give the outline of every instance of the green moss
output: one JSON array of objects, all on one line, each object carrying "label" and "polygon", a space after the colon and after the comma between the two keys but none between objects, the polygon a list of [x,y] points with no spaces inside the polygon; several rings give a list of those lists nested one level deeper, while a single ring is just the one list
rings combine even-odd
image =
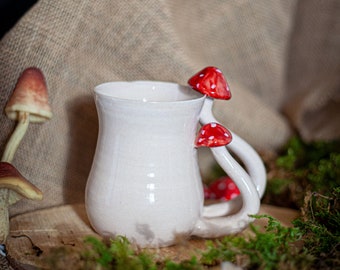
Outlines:
[{"label": "green moss", "polygon": [[202,255],[202,262],[209,265],[214,265],[223,261],[231,261],[247,269],[263,269],[267,270],[276,269],[308,269],[312,263],[312,259],[303,249],[299,248],[294,244],[302,238],[301,232],[298,228],[290,227],[284,227],[275,219],[270,216],[264,215],[254,217],[259,218],[268,218],[268,225],[263,233],[256,227],[251,224],[251,230],[254,235],[247,238],[243,236],[226,236],[222,240],[208,241],[208,250]]},{"label": "green moss", "polygon": [[293,222],[294,227],[298,228],[303,234],[304,247],[308,252],[310,254],[315,257],[314,265],[316,269],[335,269],[335,267],[340,267],[340,230],[339,226],[340,222],[340,187],[338,187],[333,189],[331,195],[325,196],[319,193],[307,193],[305,200],[302,217]]},{"label": "green moss", "polygon": [[272,177],[268,179],[268,184],[264,200],[266,203],[298,209],[303,206],[303,201],[307,191],[318,192],[327,196],[332,190],[340,185],[340,141],[304,143],[299,137],[293,137],[286,146],[275,161],[274,169],[272,168]]},{"label": "green moss", "polygon": [[92,237],[88,237],[84,240],[89,245],[89,249],[83,254],[83,259],[88,262],[84,265],[92,266],[85,269],[98,269],[98,265],[102,269],[127,270],[154,270],[158,269],[169,270],[199,270],[203,267],[196,257],[192,257],[190,260],[186,260],[179,263],[174,262],[170,260],[166,260],[162,262],[156,261],[154,255],[133,247],[125,237],[121,236],[118,236],[109,242],[111,243],[106,244],[98,238]]},{"label": "green moss", "polygon": [[160,269],[169,270],[199,270],[203,269],[203,266],[196,257],[192,257],[190,260],[186,260],[182,262],[178,263],[172,262],[174,261],[168,260],[165,263],[164,269],[162,266]]},{"label": "green moss", "polygon": [[124,236],[119,236],[111,240],[109,244],[106,244],[97,238],[91,237],[86,238],[86,243],[90,244],[91,248],[83,255],[86,260],[94,261],[104,269],[114,269],[121,270],[125,269],[138,270],[152,270],[157,269],[156,265],[151,255],[143,252],[138,252],[133,249],[129,242]]}]

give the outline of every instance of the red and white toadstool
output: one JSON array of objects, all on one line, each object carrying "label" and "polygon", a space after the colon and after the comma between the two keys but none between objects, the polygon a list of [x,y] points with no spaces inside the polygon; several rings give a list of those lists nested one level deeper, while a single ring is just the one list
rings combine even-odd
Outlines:
[{"label": "red and white toadstool", "polygon": [[[188,82],[191,88],[207,96],[206,97],[200,117],[200,121],[202,125],[212,122],[219,123],[214,116],[212,112],[213,104],[214,99],[230,100],[231,96],[230,88],[221,70],[212,66],[210,66],[203,69],[190,78]],[[250,145],[237,135],[230,131],[233,139],[227,147],[238,156],[243,162],[246,167],[249,174],[255,185],[261,199],[264,193],[266,185],[266,173],[264,165],[261,159],[254,149]]]},{"label": "red and white toadstool", "polygon": [[[201,127],[196,138],[195,143],[196,147],[216,147],[225,146],[229,144],[232,140],[232,136],[229,130],[224,127],[218,123],[213,122],[205,125]],[[205,195],[205,198],[214,199],[219,199],[230,200],[234,198],[240,194],[240,193],[237,187],[230,178],[227,176],[217,180],[207,187],[206,186],[204,191]]]},{"label": "red and white toadstool", "polygon": [[200,120],[203,125],[212,122],[218,122],[215,118],[212,113],[213,102],[215,98],[216,99],[229,100],[231,97],[231,92],[228,84],[221,70],[212,66],[210,66],[203,69],[190,78],[188,82],[191,88],[197,91],[206,96],[201,115]]},{"label": "red and white toadstool", "polygon": [[230,132],[223,126],[218,123],[213,122],[202,126],[196,138],[195,143],[196,147],[213,147],[224,146],[230,143],[232,139],[232,136]]},{"label": "red and white toadstool", "polygon": [[228,201],[233,199],[240,195],[240,191],[231,178],[227,176],[223,176],[210,184],[207,188],[206,194],[207,193],[209,199],[216,199]]},{"label": "red and white toadstool", "polygon": [[194,89],[200,92],[208,97],[212,98],[228,100],[231,98],[231,93],[227,82],[221,70],[215,67],[210,66],[203,69],[193,76],[188,80],[188,84]]},{"label": "red and white toadstool", "polygon": [[[252,147],[235,134],[231,132],[232,141],[225,147],[209,147],[217,162],[230,178],[234,181],[242,196],[237,196],[243,200],[233,200],[226,203],[222,209],[219,204],[210,205],[204,209],[204,217],[210,217],[233,214],[224,219],[204,219],[196,227],[193,235],[204,237],[206,236],[205,228],[218,228],[217,224],[224,226],[215,232],[215,236],[221,236],[225,234],[238,232],[254,219],[249,215],[258,213],[260,206],[260,197],[263,195],[266,184],[266,175],[263,163],[261,159]],[[210,66],[203,69],[188,80],[188,84],[195,90],[198,91],[206,96],[200,115],[200,121],[203,126],[212,122],[218,123],[212,112],[214,98],[218,99],[229,100],[231,97],[230,89],[221,70],[215,67]],[[240,159],[246,167],[249,175],[232,156],[226,148],[230,148]],[[234,223],[238,218],[239,222]]]}]

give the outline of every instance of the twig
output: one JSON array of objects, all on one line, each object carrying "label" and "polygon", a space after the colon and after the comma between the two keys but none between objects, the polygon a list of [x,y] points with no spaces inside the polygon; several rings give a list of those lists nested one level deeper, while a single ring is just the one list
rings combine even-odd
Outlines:
[{"label": "twig", "polygon": [[28,236],[24,234],[16,236],[12,236],[13,238],[17,238],[24,237],[28,238],[31,244],[32,248],[35,252],[36,256],[40,257],[39,256],[43,253],[43,250],[41,249],[33,243],[32,239]]}]

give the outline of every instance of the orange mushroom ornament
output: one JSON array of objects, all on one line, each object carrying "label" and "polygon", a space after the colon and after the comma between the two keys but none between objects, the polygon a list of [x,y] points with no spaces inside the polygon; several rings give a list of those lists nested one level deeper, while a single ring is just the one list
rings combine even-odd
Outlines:
[{"label": "orange mushroom ornament", "polygon": [[4,246],[9,232],[9,220],[8,207],[15,203],[23,197],[32,200],[41,200],[43,196],[42,192],[25,178],[19,172],[11,163],[14,157],[16,151],[28,128],[29,122],[43,123],[52,117],[52,113],[48,101],[46,82],[43,74],[41,70],[35,67],[31,67],[24,70],[20,76],[9,100],[5,108],[5,112],[8,118],[18,122],[12,134],[5,147],[0,164],[0,246]]},{"label": "orange mushroom ornament", "polygon": [[5,108],[5,112],[8,118],[15,121],[19,121],[6,146],[3,154],[2,161],[11,162],[18,147],[27,130],[28,126],[30,122],[42,123],[48,120],[52,117],[52,112],[48,102],[47,88],[44,75],[41,70],[35,67],[32,67],[25,69],[19,78],[15,87],[12,95]]}]

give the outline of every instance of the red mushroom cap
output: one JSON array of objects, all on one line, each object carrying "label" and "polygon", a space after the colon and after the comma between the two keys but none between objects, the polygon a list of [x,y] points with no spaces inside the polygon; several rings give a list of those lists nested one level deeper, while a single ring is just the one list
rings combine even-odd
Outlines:
[{"label": "red mushroom cap", "polygon": [[203,69],[189,79],[188,83],[194,90],[198,91],[203,94],[213,98],[220,99],[229,100],[231,97],[231,93],[227,82],[221,70],[215,67],[210,66]]},{"label": "red mushroom cap", "polygon": [[226,145],[230,143],[232,139],[232,136],[229,130],[228,130],[223,126],[217,123],[213,122],[205,125],[201,128],[196,138],[195,143],[196,147],[204,147],[202,146],[211,147],[215,147],[222,146]]},{"label": "red mushroom cap", "polygon": [[206,185],[204,185],[203,188],[204,194],[204,198],[207,199],[213,199],[211,195],[211,192],[208,186]]},{"label": "red mushroom cap", "polygon": [[227,176],[224,176],[211,183],[208,188],[209,192],[209,197],[207,198],[213,199],[230,200],[240,195],[240,192],[238,188],[231,178]]}]

